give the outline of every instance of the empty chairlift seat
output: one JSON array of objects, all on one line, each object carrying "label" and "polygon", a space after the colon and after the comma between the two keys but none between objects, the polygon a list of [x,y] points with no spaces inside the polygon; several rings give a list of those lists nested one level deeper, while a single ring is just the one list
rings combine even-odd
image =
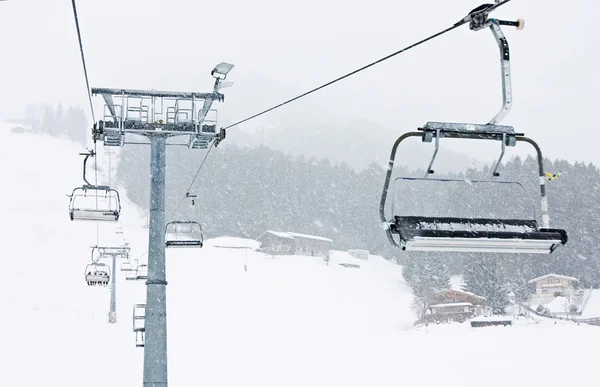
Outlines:
[{"label": "empty chairlift seat", "polygon": [[403,250],[421,251],[472,252],[549,253],[567,241],[567,236],[564,230],[540,228],[535,220],[439,217],[395,216],[394,221],[390,226],[390,231],[398,235]]},{"label": "empty chairlift seat", "polygon": [[165,245],[169,248],[177,247],[181,248],[186,247],[203,247],[203,237],[201,225],[197,222],[193,221],[174,221],[168,223],[165,230]]},{"label": "empty chairlift seat", "polygon": [[126,271],[126,280],[146,280],[148,276],[148,268],[147,264],[139,264],[135,269]]},{"label": "empty chairlift seat", "polygon": [[[501,181],[413,178],[399,177],[394,180],[393,218],[389,223],[388,231],[397,241],[402,250],[414,251],[467,252],[525,253],[535,253],[548,254],[567,242],[567,233],[563,230],[540,227],[535,219],[535,213],[532,199],[528,197],[523,186],[516,182]],[[532,217],[522,216],[531,209]],[[434,212],[436,216],[429,216]]]},{"label": "empty chairlift seat", "polygon": [[75,220],[104,221],[118,221],[121,208],[119,195],[117,191],[107,186],[99,186],[85,185],[74,189],[70,197],[69,211],[70,219]]}]

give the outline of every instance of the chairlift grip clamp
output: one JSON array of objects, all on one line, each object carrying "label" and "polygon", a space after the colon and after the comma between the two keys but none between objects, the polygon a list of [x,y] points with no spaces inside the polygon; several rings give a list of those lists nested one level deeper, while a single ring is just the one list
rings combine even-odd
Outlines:
[{"label": "chairlift grip clamp", "polygon": [[220,143],[220,142],[226,138],[226,130],[225,128],[221,128],[214,142],[214,146],[217,147]]},{"label": "chairlift grip clamp", "polygon": [[147,280],[146,283],[146,285],[150,285],[154,284],[161,285],[166,285],[169,283],[165,280]]}]

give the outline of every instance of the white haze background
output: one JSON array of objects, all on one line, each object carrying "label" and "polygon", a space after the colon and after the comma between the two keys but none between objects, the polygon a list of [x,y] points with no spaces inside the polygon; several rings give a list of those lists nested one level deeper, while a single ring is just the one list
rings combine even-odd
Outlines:
[{"label": "white haze background", "polygon": [[[480,4],[476,1],[369,1],[312,0],[279,2],[272,0],[209,2],[138,0],[108,0],[100,2],[79,1],[78,8],[91,87],[115,87],[178,90],[209,90],[213,81],[208,73],[217,62],[226,61],[237,64],[230,77],[236,84],[226,91],[226,102],[218,105],[222,124],[227,124],[271,106],[390,53],[453,24]],[[302,136],[334,145],[344,135],[375,138],[382,144],[372,156],[385,161],[392,139],[429,121],[487,122],[499,109],[501,98],[498,51],[490,31],[471,32],[466,26],[232,131],[229,139],[236,142],[235,131],[288,126],[303,134],[270,145],[292,151],[302,146]],[[598,2],[584,1],[568,4],[535,0],[513,0],[495,13],[495,17],[507,19],[525,18],[526,28],[522,31],[505,27],[512,55],[514,107],[505,121],[538,141],[548,157],[599,163],[597,122],[593,111],[600,96],[599,56],[595,53],[599,42],[593,16],[599,9]],[[0,117],[21,117],[27,101],[87,105],[83,74],[70,0],[25,0],[0,3],[0,45],[3,55],[0,74]],[[450,142],[445,148],[467,152],[469,156],[488,161],[497,156],[497,148],[475,147],[462,148]],[[350,120],[358,128],[350,133],[341,128]],[[316,134],[305,128],[312,126],[325,128]],[[269,144],[268,134],[256,140]],[[96,110],[98,116],[103,111],[98,99]]]}]

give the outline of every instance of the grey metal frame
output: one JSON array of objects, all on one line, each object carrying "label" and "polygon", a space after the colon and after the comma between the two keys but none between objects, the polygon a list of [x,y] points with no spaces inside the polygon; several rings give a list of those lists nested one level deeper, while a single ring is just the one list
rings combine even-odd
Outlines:
[{"label": "grey metal frame", "polygon": [[129,260],[130,246],[94,246],[92,249],[92,260],[94,260],[94,250],[98,251],[99,255],[98,260],[110,256],[112,265],[111,292],[111,295],[109,313],[109,323],[117,323],[116,302],[116,271],[116,260],[120,258],[122,259]]},{"label": "grey metal frame", "polygon": [[[133,319],[133,330],[135,334],[135,343],[136,347],[145,347],[145,328],[146,308],[146,304],[133,304],[133,311],[132,315]],[[143,314],[137,312],[143,309]]]},{"label": "grey metal frame", "polygon": [[147,280],[148,278],[148,265],[146,264],[138,264],[135,269],[126,271],[126,280],[135,280],[133,281],[142,280]]},{"label": "grey metal frame", "polygon": [[[194,208],[197,195],[191,194],[187,191],[185,198],[190,199],[190,211],[189,220],[172,221],[167,223],[165,227],[165,246],[168,248],[187,248],[191,247],[198,248],[203,248],[203,234],[202,225],[198,222],[194,221]],[[169,238],[169,226],[175,226],[179,224],[190,225],[190,230],[196,225],[199,232],[198,238],[183,240],[175,238]],[[176,231],[170,234],[178,234]],[[193,235],[193,232],[189,233]]]},{"label": "grey metal frame", "polygon": [[[126,133],[140,135],[151,135],[158,132],[167,137],[186,135],[190,137],[187,146],[191,149],[206,149],[214,139],[217,143],[224,139],[225,131],[216,129],[217,124],[216,119],[208,119],[206,115],[217,110],[211,108],[213,102],[224,102],[224,96],[219,89],[231,85],[223,81],[233,65],[221,63],[211,72],[216,79],[212,93],[105,88],[92,88],[92,95],[102,95],[105,102],[103,120],[93,127],[93,137],[95,141],[99,140],[103,142],[105,146],[120,146],[137,143],[125,140]],[[120,99],[120,103],[116,103],[114,99]],[[196,108],[202,102],[201,109]],[[166,144],[170,145],[182,145],[180,144]],[[185,119],[179,119],[183,115]],[[140,102],[136,104],[131,101]]]},{"label": "grey metal frame", "polygon": [[[203,248],[203,236],[202,227],[199,222],[188,220],[190,221],[174,221],[168,222],[165,228],[165,246],[168,248],[177,248],[196,247]],[[200,236],[199,238],[190,239],[188,240],[183,240],[168,238],[169,231],[169,225],[177,225],[180,224],[187,224],[191,226],[189,227],[197,226],[199,230]]]},{"label": "grey metal frame", "polygon": [[[95,123],[92,131],[94,141],[103,141],[104,146],[123,146],[127,143],[149,144],[145,142],[125,142],[125,134],[133,134],[147,137],[151,148],[150,157],[150,198],[148,266],[146,285],[146,309],[145,326],[143,334],[144,344],[144,363],[143,384],[147,387],[164,387],[168,386],[166,308],[166,275],[164,234],[165,218],[165,174],[166,152],[167,139],[174,136],[189,136],[188,147],[192,149],[205,149],[212,140],[217,144],[225,138],[225,130],[216,131],[216,123],[214,128],[206,123],[205,119],[214,101],[224,102],[224,95],[219,92],[221,88],[228,86],[223,81],[234,65],[222,63],[213,68],[212,75],[216,78],[212,93],[184,92],[127,89],[92,88],[92,95],[102,95],[105,103],[105,110],[109,111],[108,119]],[[177,100],[191,101],[192,123],[168,124],[165,121],[165,102]],[[134,97],[141,98],[140,107],[148,105],[148,118],[137,123],[127,119],[127,100]],[[203,102],[202,108],[196,116],[196,104]],[[121,104],[115,103],[115,98],[121,98]]]},{"label": "grey metal frame", "polygon": [[[416,131],[406,133],[399,137],[393,145],[387,170],[379,209],[380,214],[380,218],[386,232],[388,239],[394,247],[401,248],[401,246],[393,237],[388,218],[385,215],[385,209],[390,182],[397,151],[399,144],[408,138],[413,137],[422,137],[424,142],[426,133]],[[537,143],[533,140],[520,134],[514,134],[515,142],[526,142],[532,145],[536,151],[538,163],[538,170],[541,200],[540,201],[541,208],[542,228],[550,228],[549,223],[548,205],[547,201],[545,183],[545,176],[543,162],[543,158],[541,150]],[[462,131],[459,136],[453,138],[482,139],[481,133],[476,132]],[[506,137],[500,136],[501,141]]]},{"label": "grey metal frame", "polygon": [[542,228],[549,229],[549,222],[548,207],[545,186],[545,175],[541,150],[536,142],[520,133],[516,133],[512,127],[498,124],[509,113],[512,103],[512,95],[509,45],[499,25],[508,25],[522,29],[523,21],[512,22],[495,19],[488,19],[488,14],[497,7],[491,4],[484,4],[474,10],[462,20],[470,23],[470,29],[476,31],[489,27],[492,32],[500,50],[502,90],[503,94],[503,101],[501,109],[488,124],[449,123],[443,122],[429,122],[417,132],[408,132],[399,137],[393,145],[379,208],[381,220],[389,240],[396,247],[402,247],[394,238],[390,226],[391,224],[385,216],[385,209],[388,191],[397,149],[400,143],[410,137],[422,137],[422,142],[431,142],[435,137],[435,149],[425,174],[424,178],[433,173],[432,167],[439,150],[439,142],[440,138],[479,139],[495,140],[501,142],[501,153],[493,172],[494,177],[499,176],[498,170],[507,146],[515,146],[517,142],[526,142],[532,145],[537,152],[539,183],[540,187]]},{"label": "grey metal frame", "polygon": [[[69,215],[71,220],[110,221],[117,221],[120,215],[121,209],[120,197],[118,191],[108,186],[90,184],[86,176],[86,171],[87,161],[89,157],[94,157],[95,155],[93,151],[86,153],[79,153],[85,156],[83,163],[83,179],[85,183],[83,186],[74,188],[70,196],[69,207]],[[105,197],[109,198],[110,194],[115,199],[116,209],[88,208],[85,207],[81,208],[75,206],[76,202],[76,197],[87,197],[88,191],[105,192]]]}]

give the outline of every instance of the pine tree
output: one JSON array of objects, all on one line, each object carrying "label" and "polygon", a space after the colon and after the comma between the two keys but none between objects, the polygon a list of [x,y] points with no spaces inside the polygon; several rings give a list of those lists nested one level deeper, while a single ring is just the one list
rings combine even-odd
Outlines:
[{"label": "pine tree", "polygon": [[428,264],[430,270],[429,275],[431,279],[431,285],[435,293],[446,289],[450,289],[451,286],[450,281],[450,275],[449,266],[447,262],[447,257],[442,254],[430,254],[427,259],[429,261]]},{"label": "pine tree", "polygon": [[57,123],[56,124],[55,114],[53,110],[50,106],[45,106],[44,111],[42,122],[42,124],[41,124],[43,132],[47,133],[54,136],[55,132]]},{"label": "pine tree", "polygon": [[490,307],[494,314],[505,314],[505,309],[509,302],[507,286],[497,258],[491,257],[474,256],[468,261],[464,276],[465,285],[464,290],[486,298],[486,306]]}]

